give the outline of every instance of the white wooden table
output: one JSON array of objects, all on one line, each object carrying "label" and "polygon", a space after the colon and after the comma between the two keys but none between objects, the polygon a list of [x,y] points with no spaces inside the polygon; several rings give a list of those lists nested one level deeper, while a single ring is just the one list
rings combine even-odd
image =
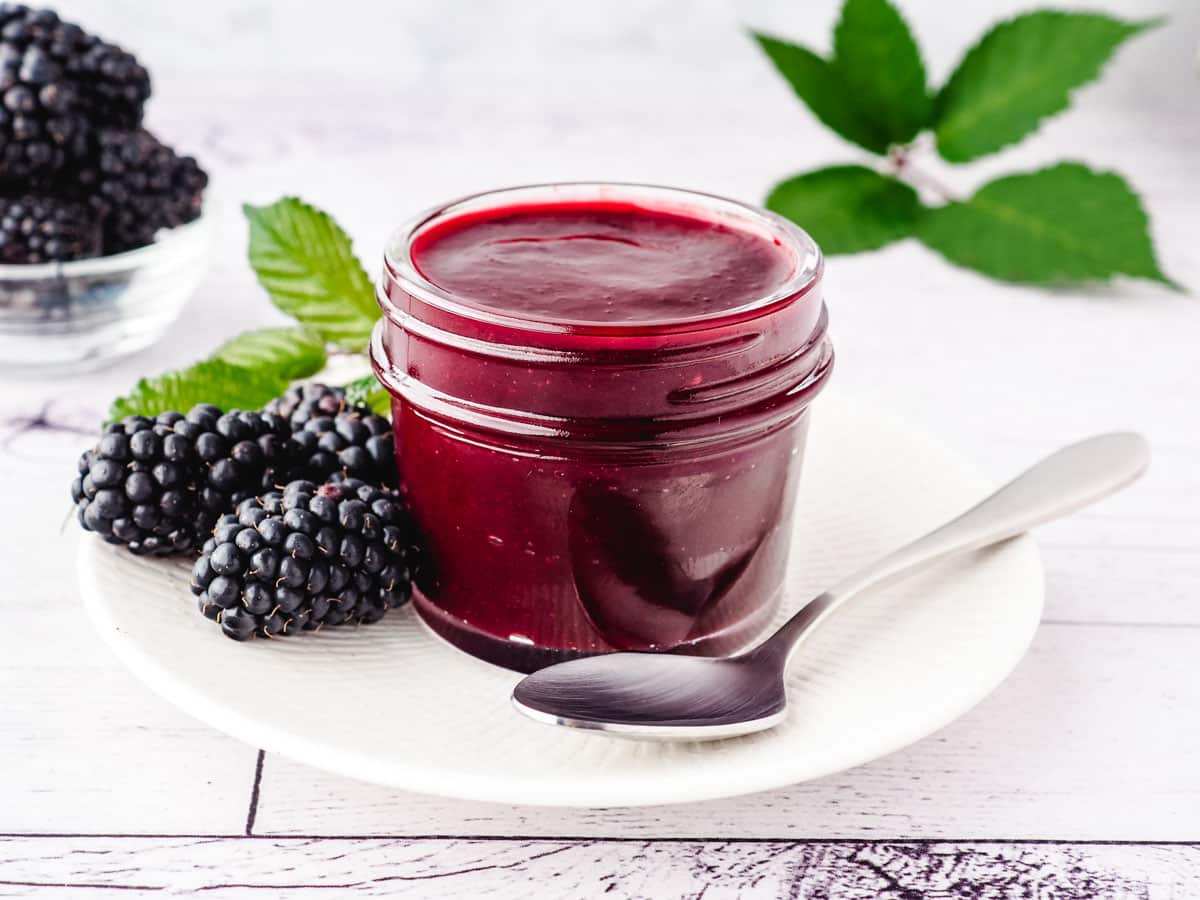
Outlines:
[{"label": "white wooden table", "polygon": [[[238,204],[294,192],[329,209],[347,226],[373,269],[389,227],[416,209],[471,190],[532,180],[607,178],[673,183],[758,200],[773,178],[856,155],[817,127],[737,31],[743,23],[811,37],[825,34],[835,3],[509,4],[325,4],[90,2],[67,4],[62,11],[136,48],[158,76],[150,123],[212,169],[223,229],[219,258],[202,289],[163,344],[113,369],[68,380],[0,383],[0,789],[0,897],[282,896],[691,897],[1200,897],[1200,448],[1197,299],[1131,283],[1089,295],[1001,287],[943,263],[914,243],[830,262],[827,279],[842,384],[877,392],[1000,477],[1063,441],[1115,426],[1143,429],[1156,447],[1152,473],[1131,491],[1040,534],[1049,583],[1045,619],[1031,652],[1006,684],[964,719],[906,751],[819,782],[736,800],[656,809],[556,811],[441,800],[343,780],[246,746],[190,719],[146,689],[99,644],[81,615],[74,579],[75,526],[61,531],[71,467],[110,399],[140,375],[187,362],[241,327],[275,320],[246,266]],[[1127,47],[1104,84],[1081,93],[1078,109],[996,160],[941,175],[964,191],[991,174],[1075,156],[1125,172],[1145,196],[1166,271],[1200,291],[1200,113],[1191,51],[1200,16],[1179,0],[1172,26]],[[971,37],[1010,6],[998,0],[946,17],[933,0],[906,3],[938,79]],[[1141,15],[1137,1],[1112,2],[1108,8]]]}]

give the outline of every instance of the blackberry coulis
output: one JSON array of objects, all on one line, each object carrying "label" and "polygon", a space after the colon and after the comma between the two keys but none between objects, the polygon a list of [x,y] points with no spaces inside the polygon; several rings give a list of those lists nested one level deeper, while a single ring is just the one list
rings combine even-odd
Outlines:
[{"label": "blackberry coulis", "polygon": [[338,476],[321,486],[309,480],[293,480],[284,489],[242,501],[235,514],[222,515],[192,570],[192,587],[202,614],[219,623],[225,635],[236,640],[279,636],[332,625],[373,623],[411,598],[412,578],[418,555],[417,533],[404,504],[396,493],[350,478]]}]

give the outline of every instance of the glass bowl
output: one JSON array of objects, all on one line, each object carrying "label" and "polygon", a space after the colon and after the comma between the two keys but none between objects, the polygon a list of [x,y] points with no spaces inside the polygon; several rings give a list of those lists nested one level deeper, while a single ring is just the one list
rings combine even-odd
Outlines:
[{"label": "glass bowl", "polygon": [[0,265],[0,377],[44,377],[67,374],[101,366],[155,343],[175,320],[205,274],[209,262],[213,231],[211,204],[206,202],[202,217],[189,224],[161,232],[153,244],[123,253],[72,262],[23,265]]}]

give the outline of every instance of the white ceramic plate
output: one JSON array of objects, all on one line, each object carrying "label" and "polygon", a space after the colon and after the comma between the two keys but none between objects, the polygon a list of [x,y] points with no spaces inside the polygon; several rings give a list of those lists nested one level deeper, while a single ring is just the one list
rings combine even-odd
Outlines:
[{"label": "white ceramic plate", "polygon": [[[489,801],[566,806],[630,806],[711,799],[774,788],[836,772],[893,752],[940,729],[978,703],[1006,677],[1029,645],[1042,611],[1043,575],[1035,543],[1027,537],[937,567],[897,585],[865,594],[827,624],[792,663],[789,719],[769,732],[720,742],[697,744],[642,743],[537,724],[511,709],[508,695],[520,676],[465,656],[432,636],[408,608],[374,625],[239,645],[198,613],[188,587],[188,565],[141,560],[90,537],[81,544],[79,575],[86,606],[97,630],[123,661],[153,689],[197,718],[254,745],[339,774],[414,791]],[[960,511],[987,492],[989,485],[947,449],[877,409],[833,392],[817,401],[799,503],[787,601],[792,608],[843,574]]]}]

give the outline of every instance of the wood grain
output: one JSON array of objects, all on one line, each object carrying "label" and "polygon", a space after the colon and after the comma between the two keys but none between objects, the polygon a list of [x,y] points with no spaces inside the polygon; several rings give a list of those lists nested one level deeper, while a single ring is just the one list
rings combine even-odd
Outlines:
[{"label": "wood grain", "polygon": [[129,838],[0,839],[0,897],[44,898],[197,896],[219,900],[255,896],[313,898],[334,896],[416,898],[464,897],[521,898],[538,895],[562,898],[602,897],[617,900],[672,897],[717,900],[740,898],[836,898],[840,900],[910,900],[921,897],[972,900],[1007,900],[1012,897],[1171,900],[1193,897],[1200,891],[1200,848],[1193,846],[1030,844],[858,843],[492,840]]},{"label": "wood grain", "polygon": [[256,750],[231,740],[194,721],[149,692],[102,647],[96,645],[76,610],[5,610],[0,671],[0,828],[9,832],[114,831],[130,832],[211,831],[238,834],[244,830],[250,790],[255,778]]}]

